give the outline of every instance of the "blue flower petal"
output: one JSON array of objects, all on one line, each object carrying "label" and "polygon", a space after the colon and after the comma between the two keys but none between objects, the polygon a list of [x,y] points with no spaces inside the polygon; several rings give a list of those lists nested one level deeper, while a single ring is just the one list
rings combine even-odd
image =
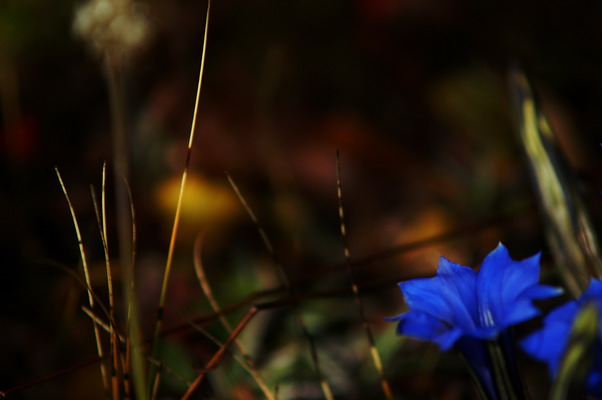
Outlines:
[{"label": "blue flower petal", "polygon": [[601,305],[602,305],[602,281],[596,279],[592,279],[588,288],[584,292],[578,301],[582,304],[591,301],[595,301]]},{"label": "blue flower petal", "polygon": [[399,334],[437,343],[442,350],[449,350],[462,335],[462,331],[443,322],[439,319],[420,311],[413,310],[394,318],[388,320],[399,320],[397,331]]},{"label": "blue flower petal", "polygon": [[476,274],[472,269],[452,262],[441,256],[437,276],[430,278],[421,278],[399,283],[399,286],[410,309],[419,311],[432,316],[461,330],[467,331],[476,328],[475,319],[477,310],[475,288]]},{"label": "blue flower petal", "polygon": [[571,301],[557,308],[548,314],[544,319],[544,327],[525,338],[521,343],[523,349],[535,358],[541,361],[547,362],[551,375],[555,377],[562,359],[574,319],[579,309],[578,305],[576,301]]},{"label": "blue flower petal", "polygon": [[532,300],[548,298],[560,294],[561,290],[544,285],[539,285],[539,254],[521,261],[513,261],[502,243],[486,257],[478,274],[470,268],[452,262],[441,256],[436,276],[431,278],[420,278],[398,283],[410,311],[388,321],[399,321],[398,333],[437,343],[444,350],[450,348],[462,338],[483,339],[493,339],[509,326],[527,320],[540,314],[540,310],[532,304]]},{"label": "blue flower petal", "polygon": [[506,248],[500,243],[496,249],[487,255],[478,274],[477,283],[477,292],[479,304],[479,321],[482,327],[497,327],[498,332],[511,325],[525,321],[539,314],[538,310],[530,304],[530,300],[534,298],[550,297],[559,293],[548,291],[545,286],[537,290],[539,278],[539,267],[540,253],[526,259],[519,261],[511,259]]},{"label": "blue flower petal", "polygon": [[541,310],[534,305],[533,304],[531,299],[527,297],[524,297],[516,301],[515,301],[508,313],[505,320],[506,326],[517,324],[531,319],[541,314]]},{"label": "blue flower petal", "polygon": [[541,300],[557,296],[563,294],[564,292],[563,288],[546,285],[538,284],[527,289],[523,292],[523,296],[527,298],[537,300]]},{"label": "blue flower petal", "polygon": [[589,394],[597,398],[602,398],[602,371],[598,370],[593,370],[588,376],[586,381],[587,391]]},{"label": "blue flower petal", "polygon": [[[564,355],[574,321],[579,311],[584,305],[594,302],[602,309],[602,281],[592,279],[589,287],[578,300],[569,302],[554,310],[544,318],[544,327],[532,334],[522,341],[521,345],[523,349],[536,358],[547,363],[551,376],[556,376]],[[588,394],[598,398],[602,398],[602,328],[600,328],[600,337],[592,350],[594,357],[593,364],[587,376],[586,386]]]}]

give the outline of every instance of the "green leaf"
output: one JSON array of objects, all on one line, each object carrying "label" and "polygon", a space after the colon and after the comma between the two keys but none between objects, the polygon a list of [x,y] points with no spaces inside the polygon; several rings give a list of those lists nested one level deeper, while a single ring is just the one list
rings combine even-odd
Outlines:
[{"label": "green leaf", "polygon": [[528,82],[522,73],[514,71],[511,78],[519,121],[520,138],[528,159],[539,197],[544,219],[546,223],[546,232],[549,244],[557,265],[570,290],[575,296],[579,296],[588,284],[590,277],[602,278],[602,263],[595,233],[587,211],[574,184],[575,180],[565,162],[555,140],[555,136],[546,118],[540,113]]},{"label": "green leaf", "polygon": [[568,345],[562,360],[557,377],[552,388],[550,400],[560,400],[578,398],[580,393],[583,398],[583,390],[588,371],[593,361],[594,353],[592,350],[595,342],[597,340],[599,329],[599,310],[595,304],[591,303],[586,306],[580,311],[575,320],[572,327]]}]

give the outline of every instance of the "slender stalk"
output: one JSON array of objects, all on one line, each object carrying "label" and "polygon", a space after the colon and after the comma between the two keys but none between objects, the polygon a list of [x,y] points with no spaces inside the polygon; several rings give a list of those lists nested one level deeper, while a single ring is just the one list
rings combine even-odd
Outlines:
[{"label": "slender stalk", "polygon": [[485,390],[482,382],[475,370],[468,360],[466,358],[463,353],[459,351],[458,353],[464,362],[477,392],[481,400],[492,400]]},{"label": "slender stalk", "polygon": [[188,387],[190,387],[192,383],[169,367],[163,362],[147,357],[148,361],[158,367],[159,367],[170,375]]},{"label": "slender stalk", "polygon": [[[195,330],[202,334],[215,344],[216,346],[221,347],[225,344],[219,340],[209,332],[193,321],[189,319],[185,321]],[[252,375],[251,370],[246,360],[241,357],[237,354],[231,352],[231,356],[238,362],[238,364],[250,374]],[[231,332],[228,333],[231,334]]]},{"label": "slender stalk", "polygon": [[[110,321],[115,321],[114,308],[114,300],[112,274],[107,240],[106,223],[106,214],[101,216],[95,191],[91,184],[90,188],[99,231],[103,247],[109,299],[109,305]],[[111,323],[109,327],[112,353],[111,376],[113,395],[113,400],[118,400],[120,396],[118,375],[119,363],[119,357],[118,344],[115,335],[113,323]],[[102,213],[105,213],[104,202],[105,192],[106,164],[103,164],[102,185]]]},{"label": "slender stalk", "polygon": [[[115,386],[115,378],[119,371],[119,365],[122,368],[121,373],[123,377],[124,392],[127,399],[131,392],[130,384],[131,346],[130,328],[132,319],[132,310],[135,306],[135,298],[133,294],[133,288],[134,280],[132,275],[130,283],[131,294],[126,296],[131,299],[127,305],[127,333],[126,331],[127,342],[125,348],[126,354],[125,361],[121,355],[120,347],[115,337],[115,327],[113,322],[110,326],[111,347],[114,351],[112,353],[113,362],[112,367],[113,386]],[[101,201],[101,208],[99,209],[94,188],[91,185],[91,192],[98,225],[100,230],[100,235],[102,240],[106,267],[109,299],[109,305],[110,321],[116,321],[114,311],[114,297],[112,277],[110,258],[108,246],[106,226],[106,163],[103,167]],[[132,226],[131,230],[132,234],[132,260],[134,259],[135,251],[135,215],[129,187],[125,181],[124,183],[127,189],[128,197],[130,203]],[[145,367],[140,361],[137,370],[142,371]],[[138,330],[136,330],[137,334],[136,344],[140,342]],[[137,354],[136,359],[140,358],[142,354]],[[128,292],[128,286],[126,286],[124,291]],[[114,390],[114,393],[120,394]]]},{"label": "slender stalk", "polygon": [[[203,45],[195,103],[189,139],[183,174],[182,175],[180,188],[173,226],[166,263],[160,295],[157,313],[157,319],[154,331],[151,356],[156,357],[158,351],[158,347],[163,321],[163,315],[167,292],[168,284],[172,266],[175,245],[181,212],[183,196],[186,184],[197,120],[198,111],[206,53],[208,27],[211,3],[209,0],[207,8],[205,23]],[[149,376],[151,377],[149,381],[154,383],[155,368],[151,368]]]},{"label": "slender stalk", "polygon": [[376,370],[379,374],[381,386],[386,399],[391,400],[393,397],[388,380],[386,379],[380,356],[377,349],[372,331],[365,316],[365,312],[352,266],[344,213],[342,187],[340,169],[340,154],[337,148],[336,155],[336,173],[337,187],[338,209],[340,224],[341,235],[344,247],[344,254],[347,266],[347,271],[350,279],[350,283],[361,323],[364,330],[370,346],[370,352],[372,360]]},{"label": "slender stalk", "polygon": [[[427,247],[439,242],[445,242],[456,238],[460,236],[474,234],[481,230],[535,217],[533,210],[527,209],[520,213],[509,216],[501,216],[456,228],[448,232],[417,241],[401,244],[379,252],[352,261],[352,266],[356,269],[365,268],[371,265],[376,261],[397,255]],[[201,323],[215,320],[219,315],[231,313],[252,305],[259,300],[265,297],[281,291],[280,286],[253,293],[235,303],[222,307],[221,312],[204,315],[194,318],[194,322]],[[45,382],[78,370],[92,364],[103,361],[106,356],[98,357],[93,358],[19,385],[0,391],[0,393],[5,395],[17,393]],[[292,296],[278,301],[279,306],[284,306],[307,299],[340,296],[348,295],[348,289],[338,289]],[[305,275],[292,282],[293,285],[298,285],[313,281],[346,268],[346,264],[339,263],[320,268],[317,272]],[[360,286],[361,291],[386,287],[402,280],[399,276],[388,280]],[[161,332],[161,336],[165,336],[180,333],[190,329],[190,324],[184,324],[166,329]],[[79,278],[71,269],[60,267],[70,274],[79,282]],[[85,283],[81,282],[83,288],[87,289]],[[57,265],[54,261],[47,264]],[[98,304],[102,307],[102,303],[97,299]]]},{"label": "slender stalk", "polygon": [[525,398],[524,394],[520,392],[520,388],[513,384],[510,375],[506,357],[503,353],[499,342],[497,340],[486,343],[487,348],[491,362],[493,375],[497,393],[501,400],[516,400]]},{"label": "slender stalk", "polygon": [[133,376],[134,384],[138,393],[146,387],[144,383],[145,377],[144,373],[145,367],[144,359],[146,357],[141,348],[142,342],[139,321],[138,305],[135,287],[135,273],[134,269],[136,258],[137,230],[136,227],[136,214],[131,191],[129,183],[124,178],[124,184],[127,191],[130,208],[130,214],[132,223],[131,228],[131,263],[132,267],[129,276],[129,281],[124,281],[124,290],[127,301],[126,331],[124,378],[124,385],[127,398],[131,392],[130,373],[133,372]]},{"label": "slender stalk", "polygon": [[[133,291],[129,290],[133,277],[133,216],[131,212],[131,195],[127,186],[122,183],[129,180],[129,146],[127,138],[127,112],[125,90],[121,60],[117,57],[112,56],[111,51],[106,50],[104,54],[105,70],[109,94],[109,102],[111,111],[113,156],[113,169],[116,209],[119,256],[123,285],[125,296],[123,296],[126,310],[136,309],[135,304],[136,300]],[[139,352],[134,346],[133,364],[132,362],[134,381],[138,397],[145,400],[148,396],[144,382],[144,367]],[[106,221],[105,202],[103,197],[102,207],[103,211],[103,230],[106,236]],[[135,315],[133,319],[135,323],[132,332],[138,335],[137,319]]]},{"label": "slender stalk", "polygon": [[[264,244],[267,249],[280,278],[281,283],[283,284],[291,296],[295,296],[295,289],[291,284],[283,265],[279,260],[275,253],[273,245],[265,230],[230,175],[226,174],[230,184],[251,219],[256,226]],[[300,310],[297,303],[293,303],[293,310],[303,335],[306,339],[309,345],[312,362],[318,379],[324,395],[327,400],[334,399],[330,386],[322,373],[319,356],[314,339],[307,328]]]},{"label": "slender stalk", "polygon": [[[198,235],[194,244],[194,261],[195,271],[203,292],[207,298],[213,311],[220,314],[220,307],[217,301],[213,295],[213,292],[204,271],[201,256],[202,235]],[[255,380],[267,399],[271,400],[275,400],[275,396],[268,387],[266,382],[259,372],[253,360],[240,340],[236,339],[234,343],[238,349],[248,367],[247,370]],[[218,318],[223,326],[230,335],[233,329],[227,318],[221,313]]]},{"label": "slender stalk", "polygon": [[136,240],[137,236],[136,227],[136,211],[129,182],[124,178],[124,184],[127,191],[130,208],[130,216],[132,223],[132,249],[131,260],[132,269],[129,278],[129,282],[124,281],[125,295],[127,299],[127,311],[125,331],[126,335],[125,348],[125,358],[123,370],[123,382],[125,393],[125,399],[130,398],[132,390],[131,380],[133,372],[134,384],[137,391],[142,390],[142,387],[146,387],[145,382],[145,365],[144,361],[145,357],[140,346],[141,341],[140,328],[138,314],[138,300],[136,296],[136,275],[134,269],[136,262]]},{"label": "slender stalk", "polygon": [[[162,362],[156,360],[149,356],[146,356],[148,362],[153,364],[157,366],[161,365],[161,368],[177,379],[181,382],[190,387],[191,383]],[[105,332],[110,333],[110,326],[104,321],[99,317],[92,312],[88,307],[82,306],[82,310],[85,314],[96,322]],[[127,337],[115,331],[116,336],[121,344],[126,343],[128,339]],[[191,323],[195,329],[200,329],[198,326]],[[214,341],[214,339],[209,334],[209,338]],[[221,343],[217,342],[216,343],[221,346]]]},{"label": "slender stalk", "polygon": [[[131,231],[130,210],[126,188],[121,184],[124,179],[128,179],[129,173],[129,147],[126,133],[127,129],[125,91],[121,66],[111,56],[108,51],[105,55],[105,67],[109,91],[109,101],[111,108],[113,155],[113,168],[115,187],[117,223],[120,258],[124,279],[127,283],[131,272]],[[106,222],[102,221],[105,227]]]},{"label": "slender stalk", "polygon": [[[304,300],[313,299],[322,299],[332,297],[348,296],[349,292],[347,287],[341,289],[299,294],[274,301],[263,303],[254,304],[250,308],[257,308],[259,311],[279,308],[290,307]],[[64,375],[78,370],[88,365],[103,361],[109,357],[105,355],[66,368],[48,375],[14,387],[0,391],[0,393],[15,393],[35,386],[41,383]],[[248,299],[232,305],[223,307],[219,313],[213,313],[200,316],[193,319],[192,323],[197,324],[213,321],[220,315],[233,312],[251,304]],[[161,336],[173,335],[187,331],[191,329],[191,323],[187,322],[186,324],[176,326],[165,330],[161,332]],[[71,274],[78,282],[84,289],[86,285],[71,269],[62,268],[67,272]],[[385,282],[380,283],[375,287],[388,287],[392,284],[400,281],[399,277]],[[110,312],[100,303],[99,299],[95,297],[104,314],[108,317]],[[120,340],[126,341],[127,337],[120,336]],[[263,296],[255,296],[254,301],[259,297]],[[368,287],[362,286],[361,290]],[[147,356],[150,361],[154,360]]]},{"label": "slender stalk", "polygon": [[109,101],[111,110],[112,128],[113,160],[113,168],[115,188],[120,256],[123,270],[127,270],[131,263],[130,256],[130,245],[131,237],[129,217],[129,207],[126,189],[121,184],[123,178],[127,179],[129,175],[129,147],[126,133],[127,129],[125,92],[122,69],[118,62],[112,58],[108,51],[104,56],[105,62],[105,67],[109,91]]},{"label": "slender stalk", "polygon": [[55,372],[29,382],[7,389],[0,391],[0,397],[8,397],[8,396],[39,385],[52,380],[56,378],[61,377],[70,373],[78,371],[88,366],[98,363],[99,361],[103,361],[105,356],[97,356],[79,363],[72,365]]},{"label": "slender stalk", "polygon": [[198,387],[208,372],[209,371],[219,364],[229,347],[236,339],[243,329],[258,312],[260,309],[257,307],[252,307],[242,319],[230,335],[226,341],[214,355],[194,381],[182,398],[182,400],[188,400],[190,397]]},{"label": "slender stalk", "polygon": [[112,400],[120,400],[120,393],[119,370],[119,360],[118,341],[116,336],[114,332],[112,332],[111,336],[112,352],[111,377],[112,379]]},{"label": "slender stalk", "polygon": [[153,365],[155,365],[157,370],[154,376],[153,387],[152,385],[151,396],[151,400],[156,400],[158,395],[160,383],[161,374],[162,374],[163,365],[162,361],[158,361],[158,363]]},{"label": "slender stalk", "polygon": [[[77,240],[84,273],[85,281],[87,288],[89,305],[92,310],[94,309],[94,297],[91,288],[91,283],[87,259],[78,222],[74,209],[58,168],[55,166],[55,171],[61,187],[66,199],[72,218]],[[93,321],[93,326],[98,356],[101,358],[105,357],[99,331],[97,324]],[[109,393],[109,377],[104,363],[101,363],[100,366],[105,392]]]}]

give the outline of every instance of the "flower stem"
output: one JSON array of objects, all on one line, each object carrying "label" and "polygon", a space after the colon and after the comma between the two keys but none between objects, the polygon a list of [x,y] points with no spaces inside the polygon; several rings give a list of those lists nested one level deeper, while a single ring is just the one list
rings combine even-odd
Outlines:
[{"label": "flower stem", "polygon": [[509,333],[503,333],[495,340],[485,340],[474,338],[464,338],[459,341],[457,346],[468,365],[471,376],[475,383],[481,399],[490,400],[522,400],[527,398],[523,387],[513,355],[513,350],[509,338]]},{"label": "flower stem", "polygon": [[501,342],[500,344],[501,339],[488,342],[487,346],[492,366],[494,377],[495,389],[499,396],[500,400],[513,400],[524,399],[525,397],[522,390],[522,387],[516,384],[511,377],[511,372],[510,359],[504,351]]}]

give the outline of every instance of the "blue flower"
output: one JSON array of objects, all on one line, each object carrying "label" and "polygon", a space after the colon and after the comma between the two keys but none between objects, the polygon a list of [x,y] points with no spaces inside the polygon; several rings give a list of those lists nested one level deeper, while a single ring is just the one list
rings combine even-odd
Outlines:
[{"label": "blue flower", "polygon": [[[592,279],[588,288],[579,299],[571,301],[555,309],[544,318],[544,324],[543,328],[526,337],[521,344],[524,350],[535,358],[547,363],[551,376],[556,377],[565,352],[574,320],[583,306],[592,302],[597,305],[598,310],[602,310],[602,280]],[[589,394],[598,397],[602,397],[602,317],[600,317],[600,333],[594,349],[594,360],[586,381],[586,388]]]},{"label": "blue flower", "polygon": [[540,310],[532,304],[532,300],[549,298],[562,293],[561,289],[539,284],[540,254],[518,261],[511,259],[506,248],[500,243],[484,260],[479,271],[452,262],[441,256],[436,276],[431,278],[420,278],[398,283],[410,311],[388,320],[399,321],[397,329],[399,334],[437,343],[443,351],[454,347],[460,351],[473,371],[477,384],[484,398],[495,400],[506,398],[509,392],[516,398],[524,398],[520,378],[514,357],[510,333],[507,328],[530,319],[540,314]]},{"label": "blue flower", "polygon": [[398,283],[410,311],[388,320],[399,321],[397,329],[399,334],[437,343],[442,350],[450,350],[461,338],[494,339],[508,327],[528,320],[540,314],[539,310],[532,304],[532,300],[549,298],[561,293],[561,289],[539,284],[540,253],[519,262],[511,259],[506,248],[501,243],[493,251],[486,256],[478,273],[471,268],[454,263],[443,257],[440,259],[437,275],[431,278],[420,278]]}]

